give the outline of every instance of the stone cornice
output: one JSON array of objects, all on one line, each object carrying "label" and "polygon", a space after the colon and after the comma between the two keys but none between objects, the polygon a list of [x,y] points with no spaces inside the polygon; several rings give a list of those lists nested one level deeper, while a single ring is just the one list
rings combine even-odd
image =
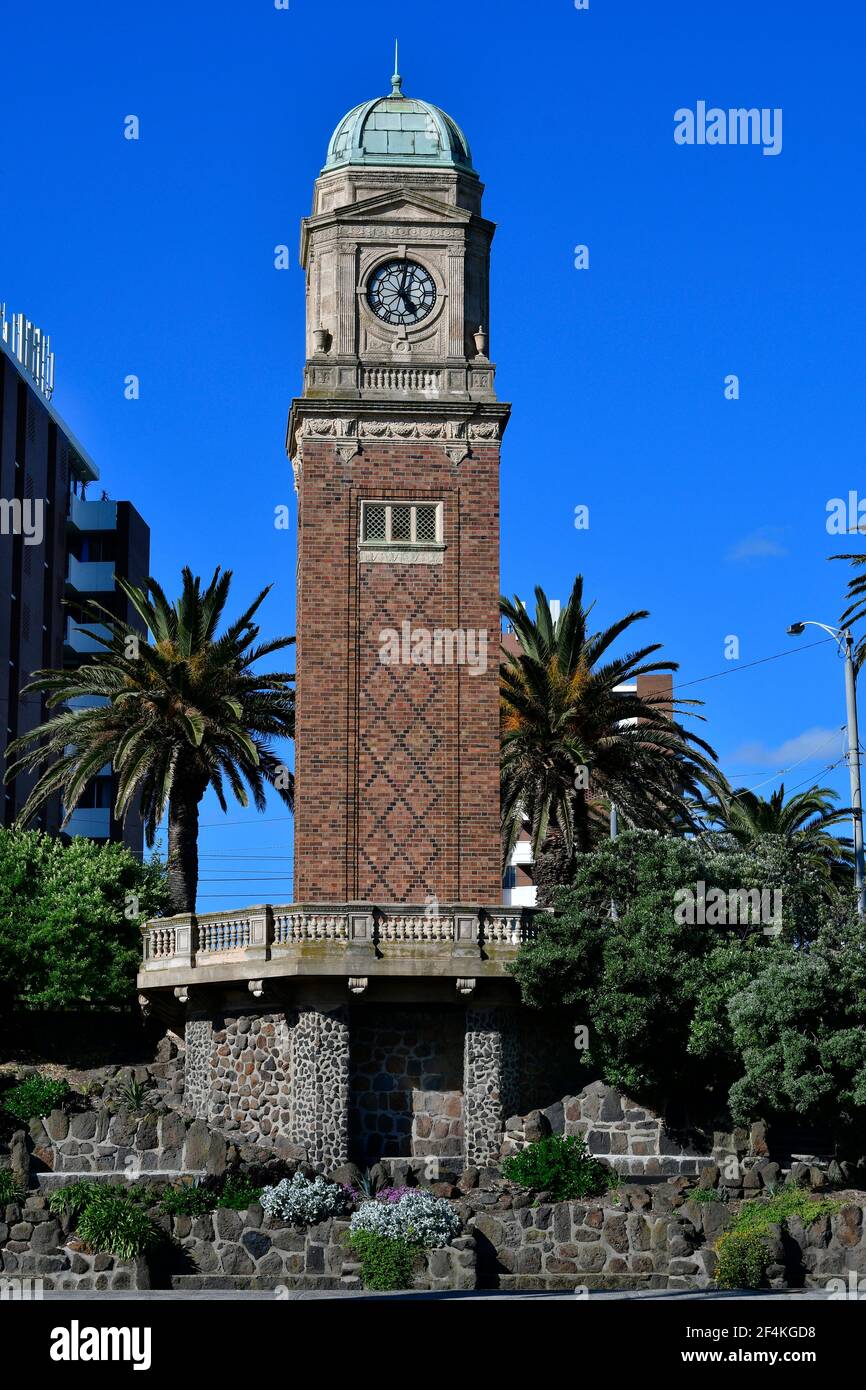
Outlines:
[{"label": "stone cornice", "polygon": [[411,443],[423,440],[441,445],[455,463],[467,456],[472,443],[492,443],[501,441],[510,415],[510,404],[496,401],[388,400],[359,400],[310,398],[302,397],[293,400],[289,416],[287,434],[287,454],[294,460],[305,438],[333,440],[341,457],[347,462],[366,441],[382,440]]},{"label": "stone cornice", "polygon": [[[330,227],[338,234],[356,236],[363,240],[381,236],[387,239],[400,239],[419,230],[428,235],[433,227],[457,235],[469,228],[482,230],[487,240],[492,240],[497,225],[480,214],[422,194],[398,190],[337,207],[326,212],[303,218],[301,223],[300,252],[301,265],[306,265],[311,234],[319,234]],[[394,210],[406,206],[417,208],[426,214],[423,218],[401,217]],[[389,213],[393,220],[387,221]]]}]

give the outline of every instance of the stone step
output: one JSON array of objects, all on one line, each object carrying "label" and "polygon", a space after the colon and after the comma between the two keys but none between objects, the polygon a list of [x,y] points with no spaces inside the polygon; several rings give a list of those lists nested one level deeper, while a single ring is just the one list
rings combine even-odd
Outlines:
[{"label": "stone step", "polygon": [[141,1179],[153,1179],[175,1183],[184,1180],[191,1183],[203,1179],[206,1175],[206,1170],[151,1170],[127,1173],[123,1170],[94,1171],[88,1170],[65,1170],[57,1172],[49,1171],[34,1174],[40,1189],[51,1190],[80,1181],[107,1182],[117,1182],[117,1178],[125,1178],[130,1182],[135,1182]]},{"label": "stone step", "polygon": [[657,1177],[698,1176],[702,1168],[713,1163],[713,1158],[709,1156],[678,1155],[644,1156],[604,1154],[603,1158],[623,1177],[632,1178]]},{"label": "stone step", "polygon": [[333,1275],[264,1275],[187,1274],[171,1276],[171,1289],[179,1291],[220,1290],[227,1291],[262,1290],[302,1290],[321,1291],[338,1290],[346,1287],[341,1277]]}]

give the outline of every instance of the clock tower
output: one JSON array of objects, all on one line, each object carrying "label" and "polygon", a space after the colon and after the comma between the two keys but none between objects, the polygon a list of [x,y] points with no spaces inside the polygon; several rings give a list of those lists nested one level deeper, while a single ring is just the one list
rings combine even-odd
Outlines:
[{"label": "clock tower", "polygon": [[423,1160],[424,1173],[498,1161],[507,1116],[568,1093],[575,1054],[568,1019],[525,1020],[508,966],[535,932],[531,910],[503,906],[499,821],[499,463],[509,406],[497,400],[489,348],[489,260],[494,227],[482,214],[482,188],[460,127],[438,107],[405,94],[396,72],[388,94],[353,108],[336,127],[301,232],[301,261],[306,275],[306,356],[302,394],[290,406],[287,441],[298,498],[295,901],[149,922],[139,983],[146,999],[186,1013],[185,1102],[197,1116],[326,1171],[349,1160],[371,1163],[384,1156]]},{"label": "clock tower", "polygon": [[302,222],[300,255],[306,278],[306,359],[303,394],[291,404],[287,441],[298,497],[298,638],[295,899],[307,903],[364,902],[376,905],[500,904],[498,671],[499,655],[499,452],[510,407],[497,401],[489,349],[489,259],[494,227],[482,214],[482,188],[463,132],[440,108],[405,94],[396,71],[388,95],[357,105],[337,126],[314,190],[312,215]]}]

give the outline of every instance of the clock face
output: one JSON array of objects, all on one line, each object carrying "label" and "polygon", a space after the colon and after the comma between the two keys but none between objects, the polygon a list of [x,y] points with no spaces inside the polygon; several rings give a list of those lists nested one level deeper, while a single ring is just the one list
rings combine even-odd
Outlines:
[{"label": "clock face", "polygon": [[431,311],[436,299],[436,285],[430,273],[422,266],[412,261],[395,259],[379,266],[370,279],[367,294],[369,305],[379,319],[391,325],[409,325],[422,321]]}]

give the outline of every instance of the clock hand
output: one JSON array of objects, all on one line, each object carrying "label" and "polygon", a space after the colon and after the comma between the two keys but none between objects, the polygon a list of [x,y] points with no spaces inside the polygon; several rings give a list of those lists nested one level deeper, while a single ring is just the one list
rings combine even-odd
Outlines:
[{"label": "clock hand", "polygon": [[411,297],[411,292],[414,287],[415,279],[414,270],[412,273],[408,285],[406,283],[406,277],[409,273],[409,267],[407,267],[404,276],[403,284],[400,291],[400,296],[403,300],[407,312],[413,312],[416,306]]}]

